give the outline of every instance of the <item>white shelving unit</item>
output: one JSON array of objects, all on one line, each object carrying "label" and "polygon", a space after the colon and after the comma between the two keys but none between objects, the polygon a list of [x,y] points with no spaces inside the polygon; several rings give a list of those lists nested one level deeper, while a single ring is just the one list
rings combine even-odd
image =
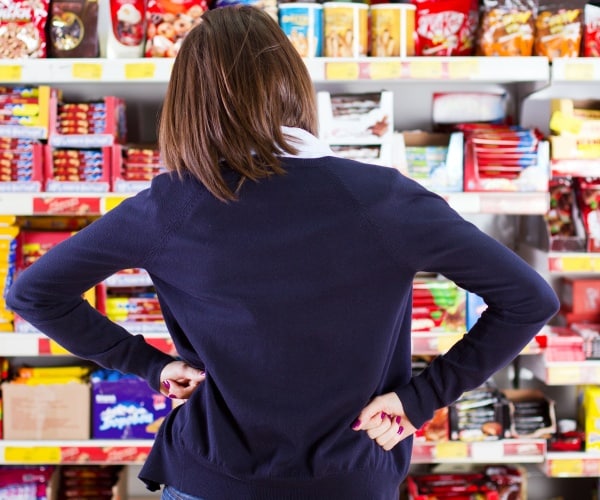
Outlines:
[{"label": "white shelving unit", "polygon": [[[386,89],[394,92],[394,129],[429,129],[431,97],[434,92],[457,90],[492,91],[501,89],[509,95],[510,112],[525,126],[537,126],[543,131],[547,124],[545,99],[558,95],[577,95],[582,87],[585,94],[592,95],[600,80],[600,59],[574,59],[549,61],[542,57],[514,58],[479,58],[475,57],[429,58],[377,58],[343,59],[318,58],[305,61],[317,90],[336,92],[366,92]],[[130,141],[154,141],[156,120],[173,65],[171,59],[135,59],[113,60],[91,59],[0,61],[0,84],[27,84],[36,85],[47,84],[62,89],[65,99],[86,100],[114,95],[126,99]],[[536,463],[550,477],[579,477],[600,476],[600,455],[547,453],[545,440],[528,439],[477,443],[416,443],[413,455],[414,464],[475,462],[484,463]],[[143,461],[152,443],[145,441],[89,441],[70,442],[0,441],[0,463],[10,464],[59,463],[120,463],[138,465]],[[0,193],[0,214],[31,215],[104,214],[122,201],[126,195],[81,193]],[[453,193],[441,194],[451,206],[463,214],[486,217],[527,215],[540,216],[546,212],[549,200],[548,193]],[[545,383],[600,383],[600,366],[557,367],[543,362],[543,356],[532,347],[522,361]],[[44,336],[35,334],[0,334],[0,356],[60,356],[68,354]],[[534,249],[529,253],[535,266],[541,265],[544,273],[567,272],[597,273],[600,268],[600,257],[575,255],[556,255]],[[435,355],[443,352],[457,339],[439,335],[423,335],[412,340],[415,352]],[[168,352],[174,351],[170,339],[164,334],[147,334],[149,341]],[[577,370],[580,378],[572,378]]]}]

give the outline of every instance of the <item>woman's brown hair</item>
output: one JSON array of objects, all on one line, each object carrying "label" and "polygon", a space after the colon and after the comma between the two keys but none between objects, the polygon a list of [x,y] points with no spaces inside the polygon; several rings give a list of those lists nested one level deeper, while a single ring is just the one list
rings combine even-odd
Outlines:
[{"label": "woman's brown hair", "polygon": [[314,88],[305,64],[276,21],[265,12],[255,7],[238,5],[211,10],[204,13],[199,24],[188,33],[176,57],[161,114],[158,133],[159,146],[167,168],[182,174],[188,172],[197,178],[217,198],[224,201],[236,199],[236,192],[223,180],[223,165],[238,172],[242,179],[257,180],[271,175],[284,173],[278,155],[283,151],[290,154],[298,152],[282,132],[282,126],[303,128],[316,136],[318,124]]}]

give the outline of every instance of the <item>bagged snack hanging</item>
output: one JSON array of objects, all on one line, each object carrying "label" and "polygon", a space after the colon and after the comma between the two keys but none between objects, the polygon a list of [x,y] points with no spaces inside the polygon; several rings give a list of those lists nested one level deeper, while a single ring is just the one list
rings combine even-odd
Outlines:
[{"label": "bagged snack hanging", "polygon": [[145,57],[175,57],[185,36],[199,21],[201,16],[208,8],[208,0],[149,0],[147,7],[147,26],[145,52]]},{"label": "bagged snack hanging", "polygon": [[470,0],[413,0],[412,2],[416,7],[416,28],[417,40],[416,55],[421,56],[465,56],[472,55],[474,44],[474,38],[478,19],[477,2]]},{"label": "bagged snack hanging", "polygon": [[47,54],[45,27],[48,15],[49,0],[0,0],[0,59],[45,58]]},{"label": "bagged snack hanging", "polygon": [[533,52],[535,18],[537,7],[537,0],[483,0],[481,19],[476,54],[480,56],[531,56]]},{"label": "bagged snack hanging", "polygon": [[57,58],[89,58],[98,57],[99,53],[98,26],[98,0],[52,0],[50,10],[49,29],[49,56]]},{"label": "bagged snack hanging", "polygon": [[583,11],[586,1],[582,0],[541,0],[536,18],[535,26],[534,55],[547,57],[551,60],[558,57],[578,57],[580,53],[581,43],[583,32]]}]

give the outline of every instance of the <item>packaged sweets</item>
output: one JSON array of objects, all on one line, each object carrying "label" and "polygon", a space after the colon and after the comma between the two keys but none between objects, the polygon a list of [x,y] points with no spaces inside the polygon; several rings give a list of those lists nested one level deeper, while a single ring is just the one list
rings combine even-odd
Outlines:
[{"label": "packaged sweets", "polygon": [[49,0],[1,0],[0,5],[0,58],[5,59],[36,58],[44,58],[47,54],[47,48],[45,27],[48,15]]},{"label": "packaged sweets", "polygon": [[108,26],[107,30],[101,34],[100,49],[101,57],[112,58],[134,58],[143,56],[146,31],[146,8],[147,2],[143,0],[110,0],[100,4],[100,16],[102,23]]},{"label": "packaged sweets", "polygon": [[472,54],[474,46],[474,39],[478,18],[477,2],[470,0],[413,0],[412,2],[416,7],[417,56],[466,56]]},{"label": "packaged sweets", "polygon": [[551,59],[559,57],[579,57],[583,32],[583,10],[585,6],[585,0],[541,0],[535,23],[534,55],[547,57]]},{"label": "packaged sweets", "polygon": [[322,5],[315,3],[287,3],[279,5],[279,24],[297,50],[301,57],[319,57],[322,53],[322,41],[323,19]]},{"label": "packaged sweets", "polygon": [[415,13],[416,7],[411,4],[378,4],[370,6],[371,14],[371,55],[375,57],[399,57],[413,56],[415,53],[414,34],[415,26]]},{"label": "packaged sweets", "polygon": [[48,31],[50,40],[49,47],[49,56],[57,58],[89,58],[98,57],[99,53],[98,26],[98,0],[53,0],[51,4]]},{"label": "packaged sweets", "polygon": [[584,10],[584,31],[583,52],[583,56],[590,57],[600,57],[600,6],[597,5],[587,4]]},{"label": "packaged sweets", "polygon": [[535,14],[537,6],[537,0],[484,0],[482,9],[481,21],[477,43],[476,54],[482,56],[531,56],[533,52]]},{"label": "packaged sweets", "polygon": [[341,2],[327,2],[323,4],[324,28],[324,57],[351,57],[355,58],[367,55],[368,47],[368,5],[359,3]]},{"label": "packaged sweets", "polygon": [[148,0],[146,15],[147,19],[145,49],[145,57],[175,57],[184,38],[194,25],[198,23],[201,16],[208,8],[208,0]]}]

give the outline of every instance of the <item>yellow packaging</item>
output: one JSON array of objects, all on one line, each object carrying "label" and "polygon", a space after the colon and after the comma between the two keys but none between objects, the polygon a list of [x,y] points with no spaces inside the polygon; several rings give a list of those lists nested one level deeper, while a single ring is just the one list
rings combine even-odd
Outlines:
[{"label": "yellow packaging", "polygon": [[375,4],[370,7],[371,13],[371,55],[375,57],[406,57],[415,55],[415,43],[414,39],[415,25],[415,16],[416,6],[412,4]]},{"label": "yellow packaging", "polygon": [[324,57],[348,57],[353,58],[366,56],[368,51],[368,5],[359,3],[341,2],[325,2],[323,6],[324,32]]},{"label": "yellow packaging", "polygon": [[600,386],[587,386],[584,388],[583,399],[583,406],[585,433],[586,451],[600,451]]}]

